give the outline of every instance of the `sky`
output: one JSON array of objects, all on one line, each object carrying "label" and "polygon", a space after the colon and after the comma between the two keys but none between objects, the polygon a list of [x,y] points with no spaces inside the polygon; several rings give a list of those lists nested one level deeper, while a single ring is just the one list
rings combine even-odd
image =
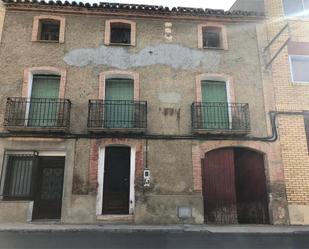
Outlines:
[{"label": "sky", "polygon": [[144,4],[153,5],[160,5],[170,7],[179,7],[177,6],[186,7],[206,8],[217,9],[223,9],[228,10],[232,5],[235,1],[236,0],[183,0],[179,1],[175,0],[163,1],[165,0],[83,0],[83,2],[95,3],[104,2],[126,3]]}]

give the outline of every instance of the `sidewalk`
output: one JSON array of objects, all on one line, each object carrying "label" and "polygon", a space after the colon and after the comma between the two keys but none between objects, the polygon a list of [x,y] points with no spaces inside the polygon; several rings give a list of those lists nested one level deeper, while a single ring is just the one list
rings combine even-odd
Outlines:
[{"label": "sidewalk", "polygon": [[52,223],[35,223],[25,224],[14,223],[10,224],[0,224],[0,232],[40,232],[73,231],[87,231],[110,232],[193,232],[216,233],[261,233],[265,234],[267,233],[271,234],[280,233],[309,233],[309,226],[283,226],[261,225],[228,225],[224,226],[206,225],[122,225],[118,224],[114,225],[109,224],[95,225],[62,224]]}]

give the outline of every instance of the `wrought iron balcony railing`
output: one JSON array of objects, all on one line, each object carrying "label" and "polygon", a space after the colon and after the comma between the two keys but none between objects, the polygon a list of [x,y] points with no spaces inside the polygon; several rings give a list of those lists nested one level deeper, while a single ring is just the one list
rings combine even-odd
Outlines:
[{"label": "wrought iron balcony railing", "polygon": [[229,132],[246,133],[250,132],[250,121],[249,104],[232,103],[202,102],[196,102],[191,105],[192,121],[192,127],[194,131],[198,131],[223,132]]},{"label": "wrought iron balcony railing", "polygon": [[70,100],[66,99],[42,98],[30,98],[12,97],[7,99],[6,109],[4,122],[4,126],[8,128],[20,129],[21,128],[46,129],[65,129],[69,127],[70,121],[70,114],[71,104]]},{"label": "wrought iron balcony railing", "polygon": [[142,131],[146,130],[147,126],[147,101],[138,101],[116,100],[89,100],[88,113],[88,129],[91,130],[131,130]]}]

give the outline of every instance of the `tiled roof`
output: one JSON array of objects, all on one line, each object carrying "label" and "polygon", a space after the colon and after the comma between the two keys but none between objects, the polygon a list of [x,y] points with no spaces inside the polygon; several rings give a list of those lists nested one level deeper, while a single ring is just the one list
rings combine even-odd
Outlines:
[{"label": "tiled roof", "polygon": [[128,11],[136,13],[153,14],[176,16],[192,16],[205,17],[209,16],[230,17],[260,17],[263,15],[260,13],[248,11],[226,11],[218,9],[211,9],[179,7],[170,8],[161,6],[150,5],[134,4],[127,4],[111,3],[103,2],[98,4],[93,2],[93,4],[73,1],[73,2],[64,1],[64,2],[57,0],[58,1],[30,0],[1,0],[8,6],[19,6],[31,8],[38,8],[46,6],[47,7],[66,8],[75,9],[73,8],[92,10],[101,11],[99,10],[106,11],[120,12],[123,11],[128,12]]}]

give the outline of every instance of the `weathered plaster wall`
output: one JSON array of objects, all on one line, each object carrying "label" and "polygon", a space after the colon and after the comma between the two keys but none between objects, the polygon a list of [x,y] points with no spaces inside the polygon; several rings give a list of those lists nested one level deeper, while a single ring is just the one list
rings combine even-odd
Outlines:
[{"label": "weathered plaster wall", "polygon": [[[33,14],[9,12],[5,21],[3,36],[3,44],[0,48],[0,86],[0,122],[2,123],[5,106],[5,99],[10,96],[21,96],[22,79],[24,68],[38,66],[50,66],[67,69],[67,78],[65,96],[72,101],[71,127],[70,131],[75,133],[80,132],[85,133],[87,124],[88,99],[96,99],[99,95],[99,73],[109,70],[130,70],[140,74],[140,100],[148,100],[148,132],[154,134],[189,134],[191,130],[190,106],[195,99],[195,76],[205,73],[215,73],[229,75],[234,79],[236,102],[250,104],[252,135],[265,136],[267,132],[266,125],[266,117],[263,98],[264,94],[260,69],[255,24],[227,24],[229,50],[199,50],[197,38],[197,22],[172,21],[171,39],[166,40],[164,33],[166,20],[137,19],[137,46],[122,48],[103,45],[105,17],[97,17],[65,15],[66,21],[65,44],[31,43]],[[181,222],[177,216],[177,207],[191,207],[193,216],[189,223],[203,223],[203,199],[201,191],[194,191],[192,159],[192,141],[162,141],[149,141],[148,166],[151,171],[152,180],[150,189],[138,188],[137,193],[135,223],[170,223]],[[89,163],[92,159],[90,153],[90,140],[85,140],[52,143],[48,140],[39,143],[20,140],[8,143],[5,139],[0,146],[0,154],[4,147],[35,149],[41,146],[46,149],[63,148],[70,155],[66,160],[65,197],[62,221],[67,222],[95,222],[96,195],[89,183]]]},{"label": "weathered plaster wall", "polygon": [[0,1],[0,43],[1,45],[2,31],[4,23],[5,13],[5,9],[3,5],[3,3],[4,2]]},{"label": "weathered plaster wall", "polygon": [[[74,140],[52,139],[26,138],[11,138],[7,139],[1,139],[0,144],[0,160],[2,163],[5,150],[29,151],[48,152],[60,152],[65,153],[65,162],[64,181],[63,192],[62,215],[62,220],[66,220],[66,217],[70,215],[68,213],[71,208],[72,184],[74,164],[75,144]],[[5,217],[6,221],[17,222],[26,221],[29,210],[29,202],[11,202],[14,207],[21,210],[20,214],[15,217],[9,215],[13,212],[19,212],[16,210],[8,210],[9,204],[5,201],[0,200],[0,223],[1,221],[1,217]],[[0,173],[3,165],[1,163],[0,168]]]},{"label": "weathered plaster wall", "polygon": [[264,105],[255,28],[255,24],[227,24],[229,49],[225,51],[217,50],[202,50],[197,48],[197,22],[173,22],[172,30],[173,42],[167,42],[163,35],[165,22],[160,20],[137,20],[137,47],[108,47],[103,45],[104,26],[105,18],[101,17],[94,17],[65,15],[66,21],[65,44],[31,42],[31,37],[33,13],[16,13],[10,12],[7,16],[4,27],[3,41],[0,72],[3,76],[0,81],[2,87],[1,96],[0,115],[3,115],[6,96],[21,96],[21,83],[23,70],[28,67],[39,66],[51,66],[67,69],[67,80],[65,96],[73,102],[72,109],[71,132],[86,132],[87,116],[87,100],[98,98],[99,73],[106,70],[119,69],[134,71],[140,74],[141,87],[140,92],[141,100],[147,100],[149,108],[149,133],[178,134],[187,134],[191,132],[190,115],[190,106],[195,99],[195,76],[204,73],[220,73],[233,76],[237,103],[249,102],[252,120],[252,135],[265,135],[266,131]]}]

